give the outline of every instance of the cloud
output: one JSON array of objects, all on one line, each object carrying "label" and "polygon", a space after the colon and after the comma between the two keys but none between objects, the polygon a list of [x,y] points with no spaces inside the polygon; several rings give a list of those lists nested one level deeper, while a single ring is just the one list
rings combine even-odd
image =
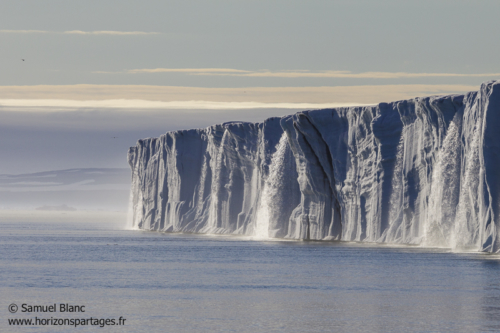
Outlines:
[{"label": "cloud", "polygon": [[164,68],[156,68],[154,69],[137,69],[127,70],[127,73],[158,73],[167,72],[182,73],[186,73],[194,75],[200,75],[204,74],[209,75],[215,75],[219,74],[223,75],[226,73],[251,73],[250,71],[233,69],[219,68],[201,68],[197,69],[185,68],[176,69]]},{"label": "cloud", "polygon": [[413,78],[438,77],[490,77],[495,76],[500,77],[500,73],[476,73],[472,74],[454,73],[419,73],[397,72],[371,72],[353,73],[349,71],[333,71],[329,70],[321,71],[295,70],[273,71],[263,70],[253,71],[233,69],[213,68],[203,68],[195,69],[189,68],[183,69],[158,68],[154,69],[137,69],[127,70],[126,73],[134,74],[141,73],[169,73],[176,72],[185,73],[189,75],[231,76],[250,77],[294,78],[346,78],[369,79],[390,79]]},{"label": "cloud", "polygon": [[0,30],[0,33],[6,33],[29,34],[62,34],[85,35],[155,35],[161,33],[155,32],[130,31],[87,31],[75,30],[59,32],[55,31],[33,30]]},{"label": "cloud", "polygon": [[294,109],[316,109],[340,107],[353,106],[359,106],[361,103],[273,103],[251,102],[220,102],[196,100],[190,101],[171,101],[169,102],[157,101],[122,99],[116,100],[89,100],[85,101],[67,100],[45,99],[33,99],[29,100],[17,99],[0,99],[0,106],[7,107],[24,107],[20,110],[33,112],[35,108],[45,108],[49,107],[56,108],[70,108],[75,111],[84,108],[91,108],[93,109],[100,108],[143,109],[194,109],[199,110],[203,109],[216,110],[256,109],[267,108]]},{"label": "cloud", "polygon": [[27,34],[33,34],[46,33],[50,33],[49,31],[37,30],[0,30],[0,33],[10,33]]},{"label": "cloud", "polygon": [[160,34],[157,32],[153,32],[131,31],[87,31],[73,30],[71,31],[66,31],[62,33],[67,34],[88,35],[153,35]]},{"label": "cloud", "polygon": [[[259,77],[269,77],[292,78],[348,78],[371,79],[389,79],[412,78],[435,77],[475,77],[500,76],[500,73],[460,74],[462,73],[418,73],[396,72],[370,72],[354,73],[347,71],[322,71],[318,72],[300,71],[288,71],[278,72],[264,71],[262,72],[255,72],[239,74],[235,73],[215,73],[212,75],[227,75],[236,76]],[[207,75],[203,73],[196,73],[196,75]]]},{"label": "cloud", "polygon": [[[78,85],[49,85],[27,86],[0,86],[0,100],[12,106],[26,104],[34,106],[38,103],[42,103],[54,105],[77,105],[72,102],[60,102],[62,101],[87,102],[94,106],[119,105],[146,105],[145,102],[124,102],[132,100],[148,101],[153,103],[143,107],[174,107],[174,104],[153,104],[157,102],[169,102],[174,103],[189,102],[192,107],[200,107],[200,103],[216,102],[231,103],[235,102],[244,103],[253,102],[271,104],[281,103],[338,104],[369,104],[414,98],[418,96],[439,95],[465,92],[478,90],[479,86],[471,85],[426,85],[422,84],[404,85],[376,85],[305,87],[262,87],[228,88],[185,87],[169,86],[137,85],[101,85],[82,84]],[[96,101],[109,101],[103,104],[96,104]],[[205,104],[205,107],[214,107],[214,104]],[[175,105],[185,107],[187,103]],[[221,105],[216,107],[226,107]]]}]

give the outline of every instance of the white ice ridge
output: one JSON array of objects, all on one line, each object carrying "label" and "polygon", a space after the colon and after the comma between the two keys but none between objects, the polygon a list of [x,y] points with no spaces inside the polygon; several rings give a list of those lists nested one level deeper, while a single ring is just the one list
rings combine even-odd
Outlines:
[{"label": "white ice ridge", "polygon": [[483,83],[479,91],[461,95],[435,96],[362,107],[349,107],[300,112],[280,118],[270,118],[261,123],[230,122],[202,129],[182,130],[167,133],[158,138],[142,139],[128,151],[128,160],[132,170],[131,208],[133,228],[171,232],[212,233],[304,240],[335,240],[413,244],[500,253],[500,81]]}]

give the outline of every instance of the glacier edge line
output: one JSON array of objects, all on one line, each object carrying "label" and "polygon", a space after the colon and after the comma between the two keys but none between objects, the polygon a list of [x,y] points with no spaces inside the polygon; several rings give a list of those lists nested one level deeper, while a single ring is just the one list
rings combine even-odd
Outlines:
[{"label": "glacier edge line", "polygon": [[460,95],[432,96],[370,106],[348,107],[300,112],[291,115],[266,119],[262,123],[230,122],[199,129],[172,131],[159,137],[139,140],[128,152],[128,161],[132,171],[130,219],[133,228],[169,232],[230,234],[302,240],[333,240],[409,244],[443,247],[468,251],[500,253],[500,80],[482,83],[479,91]]}]

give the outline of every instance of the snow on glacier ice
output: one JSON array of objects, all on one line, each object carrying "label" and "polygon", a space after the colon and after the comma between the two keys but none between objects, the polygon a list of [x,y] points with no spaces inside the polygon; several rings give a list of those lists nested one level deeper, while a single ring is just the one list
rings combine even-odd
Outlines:
[{"label": "snow on glacier ice", "polygon": [[361,107],[349,107],[301,112],[280,118],[270,118],[261,123],[230,122],[201,129],[172,131],[157,138],[142,139],[129,150],[128,158],[132,171],[131,206],[131,228],[170,232],[216,233],[254,236],[258,238],[280,238],[304,240],[335,240],[426,245],[449,247],[459,250],[478,250],[488,252],[500,252],[499,229],[500,215],[500,82],[491,81],[483,84],[479,91],[462,95],[434,96]]}]

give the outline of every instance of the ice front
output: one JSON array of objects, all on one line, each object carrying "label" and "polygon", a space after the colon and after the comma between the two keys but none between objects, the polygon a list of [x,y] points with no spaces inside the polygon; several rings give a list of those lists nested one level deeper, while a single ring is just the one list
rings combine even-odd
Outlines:
[{"label": "ice front", "polygon": [[198,129],[168,132],[160,137],[139,140],[128,152],[128,160],[132,170],[132,183],[130,208],[131,222],[134,228],[169,232],[209,233],[246,235],[264,238],[281,238],[301,240],[335,240],[411,244],[448,247],[459,250],[475,250],[500,253],[499,229],[500,218],[500,81],[481,84],[480,90],[462,95],[434,96],[361,107],[350,107],[300,112],[280,118],[270,118],[261,123],[231,122]]}]

